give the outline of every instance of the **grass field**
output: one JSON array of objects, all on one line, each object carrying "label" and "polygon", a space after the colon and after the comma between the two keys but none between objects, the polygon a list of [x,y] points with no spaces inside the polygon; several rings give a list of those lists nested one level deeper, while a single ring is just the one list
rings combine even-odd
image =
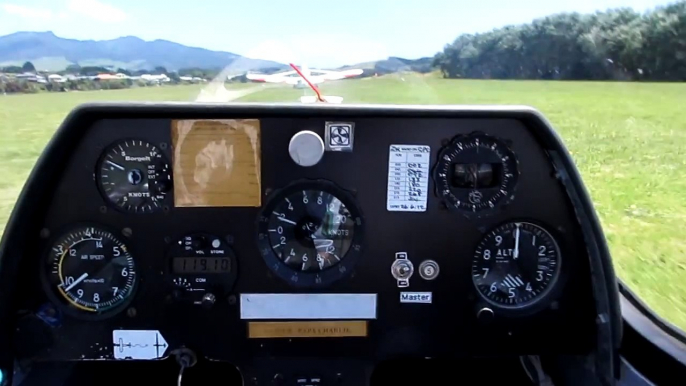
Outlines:
[{"label": "grass field", "polygon": [[[677,326],[686,329],[686,241],[682,227],[686,218],[686,84],[644,84],[630,83],[450,80],[409,75],[347,81],[323,86],[324,94],[345,96],[345,102],[419,104],[524,104],[534,106],[544,113],[560,133],[571,151],[594,200],[610,244],[618,275],[662,316]],[[0,180],[0,233],[33,164],[58,125],[72,108],[82,102],[101,100],[192,100],[200,90],[195,85],[98,92],[0,96],[0,169],[4,177]],[[271,88],[243,97],[241,101],[296,101],[303,91],[285,88]]]}]

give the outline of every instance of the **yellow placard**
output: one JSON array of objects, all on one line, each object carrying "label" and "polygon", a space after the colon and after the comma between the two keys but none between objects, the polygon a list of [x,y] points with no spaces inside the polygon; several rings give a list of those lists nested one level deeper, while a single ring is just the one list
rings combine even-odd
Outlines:
[{"label": "yellow placard", "polygon": [[368,333],[368,321],[307,321],[305,322],[248,322],[249,338],[321,338],[344,337],[367,337]]},{"label": "yellow placard", "polygon": [[171,132],[173,152],[174,203],[176,207],[261,207],[261,178],[260,121],[256,119],[227,119],[223,120],[172,120]]}]

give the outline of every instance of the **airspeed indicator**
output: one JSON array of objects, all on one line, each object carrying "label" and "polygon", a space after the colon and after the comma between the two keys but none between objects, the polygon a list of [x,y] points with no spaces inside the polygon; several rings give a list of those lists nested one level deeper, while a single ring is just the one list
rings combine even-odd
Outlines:
[{"label": "airspeed indicator", "polygon": [[137,279],[136,264],[127,245],[115,235],[105,230],[95,227],[80,227],[60,236],[53,244],[46,257],[43,267],[43,278],[49,294],[54,301],[65,306],[66,310],[78,315],[101,315],[121,308],[129,302],[133,294]]}]

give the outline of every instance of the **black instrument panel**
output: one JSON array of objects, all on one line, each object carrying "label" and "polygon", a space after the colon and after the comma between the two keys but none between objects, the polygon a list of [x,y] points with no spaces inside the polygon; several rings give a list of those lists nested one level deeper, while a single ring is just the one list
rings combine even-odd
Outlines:
[{"label": "black instrument panel", "polygon": [[[220,112],[165,117],[94,116],[66,153],[33,243],[20,267],[18,307],[45,322],[41,325],[46,341],[20,341],[20,355],[39,360],[117,359],[113,330],[155,330],[164,336],[166,355],[180,347],[192,348],[202,357],[232,363],[242,371],[268,378],[256,363],[278,370],[277,358],[351,359],[353,362],[373,365],[392,357],[472,357],[554,353],[587,354],[595,345],[595,313],[589,258],[575,210],[548,153],[548,148],[521,114],[487,114],[457,117],[439,115],[393,116],[343,110],[329,116],[263,113],[223,116]],[[202,118],[258,119],[261,127],[260,150],[261,205],[259,207],[175,207],[173,182],[159,181],[172,174],[166,160],[173,164],[172,118]],[[96,319],[65,311],[40,273],[55,244],[76,230],[107,232],[126,245],[135,260],[135,284],[131,293]],[[363,294],[376,296],[374,317],[365,318],[368,330],[365,337],[250,339],[249,320],[241,317],[242,294]],[[392,144],[428,147],[429,171],[406,183],[418,182],[415,192],[426,193],[426,211],[388,211],[390,169],[389,152]],[[136,205],[124,204],[106,192],[108,180],[98,168],[121,141],[138,141],[138,148],[154,146],[153,168],[118,176],[116,181],[136,185]],[[354,122],[352,151],[326,151],[315,166],[298,166],[288,149],[293,137],[304,130],[330,140],[328,122]],[[513,255],[549,259],[533,265],[519,262]],[[488,143],[476,157],[465,156],[471,145]],[[85,255],[87,261],[100,259],[95,245]],[[84,275],[76,268],[67,287]],[[487,273],[498,273],[494,292]],[[78,299],[78,293],[72,291],[89,278],[83,279],[66,293]],[[149,196],[139,184],[151,179]],[[36,329],[37,323],[19,323],[20,328]],[[484,249],[493,254],[492,260],[485,265]],[[301,200],[288,217],[290,201]],[[112,162],[126,168],[124,155]],[[421,192],[421,178],[426,178],[427,191]]]}]

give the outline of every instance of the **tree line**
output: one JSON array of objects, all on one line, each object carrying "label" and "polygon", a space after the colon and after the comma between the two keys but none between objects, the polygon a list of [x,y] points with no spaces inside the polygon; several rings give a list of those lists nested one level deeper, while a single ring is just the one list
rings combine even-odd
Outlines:
[{"label": "tree line", "polygon": [[529,24],[499,28],[485,33],[461,35],[434,57],[433,64],[448,78],[503,79],[615,80],[686,81],[686,0],[643,13],[639,13],[629,8],[613,9],[593,14],[562,13],[535,20]]}]

